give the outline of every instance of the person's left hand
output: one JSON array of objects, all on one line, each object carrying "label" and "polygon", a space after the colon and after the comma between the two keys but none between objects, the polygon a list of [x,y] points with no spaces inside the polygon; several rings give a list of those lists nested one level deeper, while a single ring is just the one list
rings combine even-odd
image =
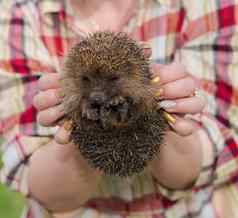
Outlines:
[{"label": "person's left hand", "polygon": [[176,62],[169,65],[164,65],[154,64],[152,67],[152,79],[151,84],[159,101],[159,106],[165,110],[164,115],[171,127],[171,129],[166,132],[164,139],[164,146],[161,145],[159,154],[153,159],[149,165],[152,173],[160,184],[171,189],[183,189],[191,186],[198,177],[201,167],[203,156],[202,146],[200,136],[201,129],[199,125],[196,121],[189,118],[184,115],[201,113],[205,105],[204,99],[196,94],[198,90],[198,85],[195,78],[188,73],[183,65]]},{"label": "person's left hand", "polygon": [[156,86],[156,91],[155,96],[161,100],[159,106],[169,113],[165,113],[165,116],[169,122],[170,125],[176,133],[182,136],[187,136],[191,134],[197,128],[198,124],[194,121],[190,119],[184,117],[184,115],[189,114],[194,114],[202,112],[205,105],[205,100],[199,96],[196,95],[196,91],[198,90],[198,85],[195,78],[188,73],[183,65],[175,62],[171,63],[173,64],[167,65],[153,64],[152,69],[152,86]]}]

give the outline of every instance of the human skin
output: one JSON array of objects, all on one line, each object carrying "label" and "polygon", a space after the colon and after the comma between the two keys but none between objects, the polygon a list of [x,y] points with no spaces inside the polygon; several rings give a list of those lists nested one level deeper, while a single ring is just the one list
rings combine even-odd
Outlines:
[{"label": "human skin", "polygon": [[70,144],[62,145],[53,140],[46,145],[36,151],[30,159],[29,182],[29,188],[31,197],[35,199],[39,202],[46,208],[53,212],[65,212],[73,210],[77,208],[90,198],[97,185],[101,178],[102,173],[89,167],[86,161],[82,157],[74,145]]},{"label": "human skin", "polygon": [[[60,127],[53,140],[48,144],[33,154],[30,164],[29,183],[31,194],[43,204],[47,207],[54,211],[63,211],[72,210],[78,207],[88,199],[93,190],[102,176],[100,172],[90,168],[78,151],[72,144],[68,142],[69,134],[69,123],[66,123]],[[199,129],[198,125],[193,121],[178,115],[173,115],[176,119],[175,123],[170,123],[172,129],[166,133],[165,140],[166,146],[162,146],[160,151],[159,158],[154,159],[149,166],[153,174],[161,184],[171,189],[182,189],[187,187],[198,177],[200,170],[202,157],[201,144],[198,133]],[[151,85],[156,85],[162,94],[161,99],[172,99],[177,102],[176,106],[169,109],[170,112],[177,113],[182,115],[188,113],[197,113],[201,111],[204,105],[202,99],[195,96],[190,97],[196,88],[195,81],[178,62],[167,66],[154,65],[154,78],[159,76],[160,82]],[[34,104],[38,111],[38,121],[41,125],[48,126],[53,126],[58,119],[63,115],[60,103],[62,98],[60,92],[60,74],[49,74],[40,78],[39,83],[40,92],[34,97]],[[59,187],[64,187],[59,193]],[[39,178],[47,178],[43,180],[39,180]],[[185,91],[183,87],[188,87]]]},{"label": "human skin", "polygon": [[[202,99],[193,95],[197,87],[195,81],[186,70],[183,66],[177,63],[172,63],[171,65],[163,66],[156,64],[152,66],[153,72],[153,79],[151,85],[157,87],[158,92],[153,94],[159,96],[163,100],[171,100],[177,104],[172,107],[165,109],[172,114],[175,119],[170,122],[171,130],[166,133],[165,142],[166,146],[162,146],[159,157],[155,159],[150,163],[149,168],[153,174],[162,185],[172,189],[182,189],[193,183],[198,176],[200,171],[202,156],[201,144],[198,133],[200,128],[194,121],[184,118],[183,115],[189,113],[193,114],[201,112],[205,104]],[[71,143],[68,142],[69,137],[70,127],[69,123],[66,123],[60,127],[53,140],[35,152],[30,159],[29,178],[29,187],[31,196],[41,202],[45,207],[54,212],[63,212],[72,210],[78,208],[88,200],[102,177],[102,173],[89,167],[87,163],[80,154],[79,150]],[[63,116],[63,109],[61,105],[62,95],[60,88],[60,74],[49,74],[41,77],[38,84],[40,91],[34,98],[34,104],[38,111],[38,122],[44,126],[52,126],[56,125],[56,121]],[[106,21],[121,20],[121,15],[116,19],[107,19],[107,13],[103,13],[103,9],[109,11],[107,7],[112,7],[112,1],[108,1],[103,5],[101,0],[100,8],[96,7],[97,11],[93,17],[94,12],[85,10],[85,17],[89,16],[103,22],[98,26],[102,26]],[[107,23],[105,28],[109,28],[115,31],[119,29],[123,22],[116,23]],[[91,0],[90,4],[97,3],[99,1]],[[117,5],[122,1],[115,1]],[[104,18],[98,19],[103,14]],[[114,8],[111,11],[119,11]],[[133,0],[127,2],[132,4]],[[124,9],[132,7],[129,5]],[[89,1],[80,1],[85,3]]]}]

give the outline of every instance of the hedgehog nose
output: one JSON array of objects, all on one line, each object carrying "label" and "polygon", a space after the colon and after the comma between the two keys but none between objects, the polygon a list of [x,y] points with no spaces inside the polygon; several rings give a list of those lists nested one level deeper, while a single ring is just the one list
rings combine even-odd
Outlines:
[{"label": "hedgehog nose", "polygon": [[99,91],[91,93],[89,98],[91,106],[92,107],[94,108],[99,107],[106,101],[106,97],[104,93]]}]

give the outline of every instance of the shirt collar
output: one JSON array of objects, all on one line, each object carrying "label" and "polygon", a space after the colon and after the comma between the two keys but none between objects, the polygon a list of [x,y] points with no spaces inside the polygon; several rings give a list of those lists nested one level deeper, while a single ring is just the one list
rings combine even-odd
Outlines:
[{"label": "shirt collar", "polygon": [[43,0],[39,1],[39,7],[43,15],[45,15],[53,13],[58,13],[62,10],[63,2],[62,0]]},{"label": "shirt collar", "polygon": [[[39,6],[43,14],[45,15],[53,13],[59,13],[62,9],[64,4],[64,0],[43,0],[39,1]],[[161,5],[165,5],[167,6],[174,2],[178,0],[154,0],[157,2]]]}]

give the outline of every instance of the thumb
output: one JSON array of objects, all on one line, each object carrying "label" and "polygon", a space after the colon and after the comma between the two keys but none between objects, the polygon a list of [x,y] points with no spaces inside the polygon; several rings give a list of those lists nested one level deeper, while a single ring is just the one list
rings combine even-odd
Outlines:
[{"label": "thumb", "polygon": [[164,116],[167,120],[170,126],[173,130],[175,132],[181,136],[188,136],[190,135],[199,128],[200,128],[199,124],[194,120],[187,118],[176,115],[172,115],[167,112],[164,112]]},{"label": "thumb", "polygon": [[56,142],[60,144],[68,144],[70,141],[70,133],[72,129],[72,121],[68,120],[67,120],[62,124],[64,125],[60,126],[56,133],[54,137]]}]

